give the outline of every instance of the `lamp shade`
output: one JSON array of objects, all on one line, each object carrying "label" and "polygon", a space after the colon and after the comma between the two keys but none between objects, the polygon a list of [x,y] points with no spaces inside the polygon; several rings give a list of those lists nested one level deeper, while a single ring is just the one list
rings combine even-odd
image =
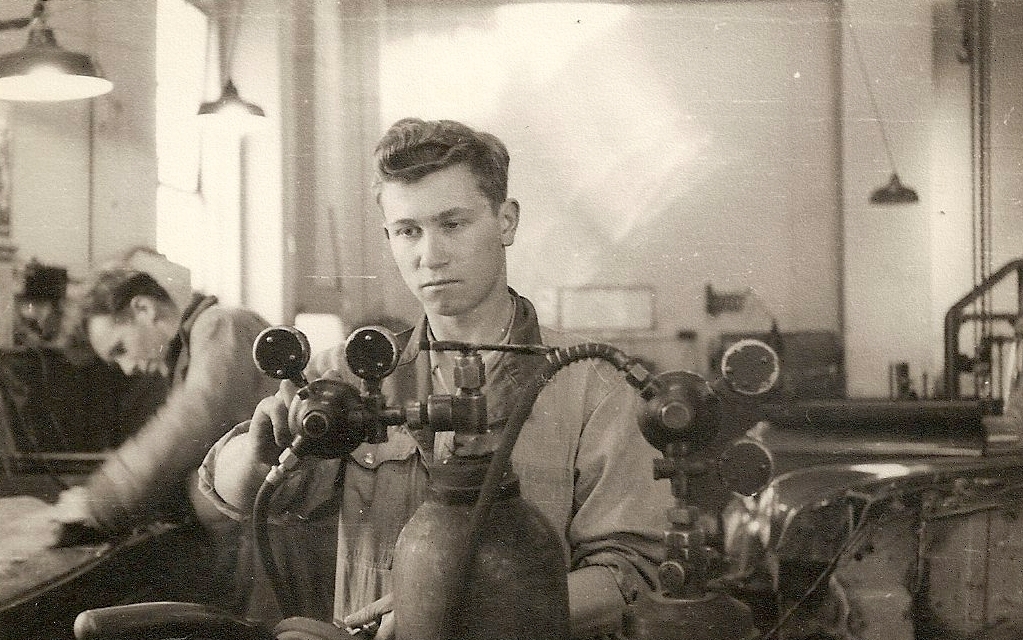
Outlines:
[{"label": "lamp shade", "polygon": [[112,83],[100,75],[89,56],[64,50],[57,44],[51,28],[38,16],[33,19],[29,27],[29,37],[26,46],[18,51],[0,56],[0,99],[15,101],[62,101],[89,98],[107,93],[113,88]]},{"label": "lamp shade", "polygon": [[198,115],[246,115],[258,117],[266,117],[263,109],[256,105],[241,99],[237,89],[232,80],[228,79],[223,88],[221,96],[218,100],[204,103],[199,108]]},{"label": "lamp shade", "polygon": [[257,105],[246,101],[241,98],[232,80],[229,77],[223,87],[221,95],[216,101],[202,103],[198,111],[199,120],[205,130],[217,130],[242,135],[262,129],[267,123],[264,110]]},{"label": "lamp shade", "polygon": [[918,202],[919,199],[916,191],[908,187],[904,186],[896,173],[892,173],[891,177],[888,183],[874,191],[870,198],[870,203],[883,205],[890,204],[909,204]]}]

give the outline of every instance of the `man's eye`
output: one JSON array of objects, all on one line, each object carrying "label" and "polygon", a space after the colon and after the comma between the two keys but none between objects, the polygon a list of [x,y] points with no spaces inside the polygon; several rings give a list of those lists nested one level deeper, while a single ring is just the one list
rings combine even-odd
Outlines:
[{"label": "man's eye", "polygon": [[462,220],[447,220],[442,223],[443,228],[447,230],[453,230],[458,228],[462,226]]},{"label": "man's eye", "polygon": [[395,230],[393,234],[397,237],[410,238],[414,238],[418,237],[420,233],[419,229],[411,227],[403,227]]}]

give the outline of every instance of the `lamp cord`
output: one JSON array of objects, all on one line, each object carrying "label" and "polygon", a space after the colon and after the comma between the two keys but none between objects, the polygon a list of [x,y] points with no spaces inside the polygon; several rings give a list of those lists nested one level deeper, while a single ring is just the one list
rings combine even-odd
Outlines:
[{"label": "lamp cord", "polygon": [[218,4],[217,14],[218,36],[220,42],[219,53],[219,64],[221,76],[220,80],[222,85],[230,79],[237,45],[237,34],[241,11],[237,0],[230,0],[224,4],[228,6],[224,9]]},{"label": "lamp cord", "polygon": [[854,54],[862,74],[871,106],[873,114],[881,132],[884,147],[891,170],[896,173],[896,167],[887,133],[880,117],[876,100],[860,47],[851,21],[848,22],[848,31]]}]

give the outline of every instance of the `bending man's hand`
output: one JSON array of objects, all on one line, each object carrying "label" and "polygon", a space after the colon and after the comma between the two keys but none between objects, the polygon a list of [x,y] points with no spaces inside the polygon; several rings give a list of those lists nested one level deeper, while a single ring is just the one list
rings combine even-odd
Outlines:
[{"label": "bending man's hand", "polygon": [[391,593],[350,614],[344,618],[343,622],[348,629],[358,629],[363,628],[372,629],[374,624],[379,624],[373,637],[379,640],[393,640],[395,633],[395,626]]},{"label": "bending man's hand", "polygon": [[92,514],[90,507],[91,494],[85,487],[75,486],[62,491],[57,502],[46,511],[46,517],[57,524],[57,532],[50,546],[57,547],[66,547],[93,544],[104,541],[109,537],[108,533],[102,529]]},{"label": "bending man's hand", "polygon": [[63,490],[60,494],[56,503],[50,508],[49,515],[53,520],[66,523],[71,522],[83,522],[89,524],[96,525],[89,506],[92,494],[83,486],[74,486]]}]

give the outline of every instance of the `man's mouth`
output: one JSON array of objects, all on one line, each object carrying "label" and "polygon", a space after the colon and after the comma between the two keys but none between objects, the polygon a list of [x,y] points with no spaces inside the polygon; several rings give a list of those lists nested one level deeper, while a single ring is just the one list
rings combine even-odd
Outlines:
[{"label": "man's mouth", "polygon": [[426,289],[441,288],[457,283],[459,281],[452,279],[445,279],[441,280],[436,280],[425,283],[421,286],[422,289]]}]

